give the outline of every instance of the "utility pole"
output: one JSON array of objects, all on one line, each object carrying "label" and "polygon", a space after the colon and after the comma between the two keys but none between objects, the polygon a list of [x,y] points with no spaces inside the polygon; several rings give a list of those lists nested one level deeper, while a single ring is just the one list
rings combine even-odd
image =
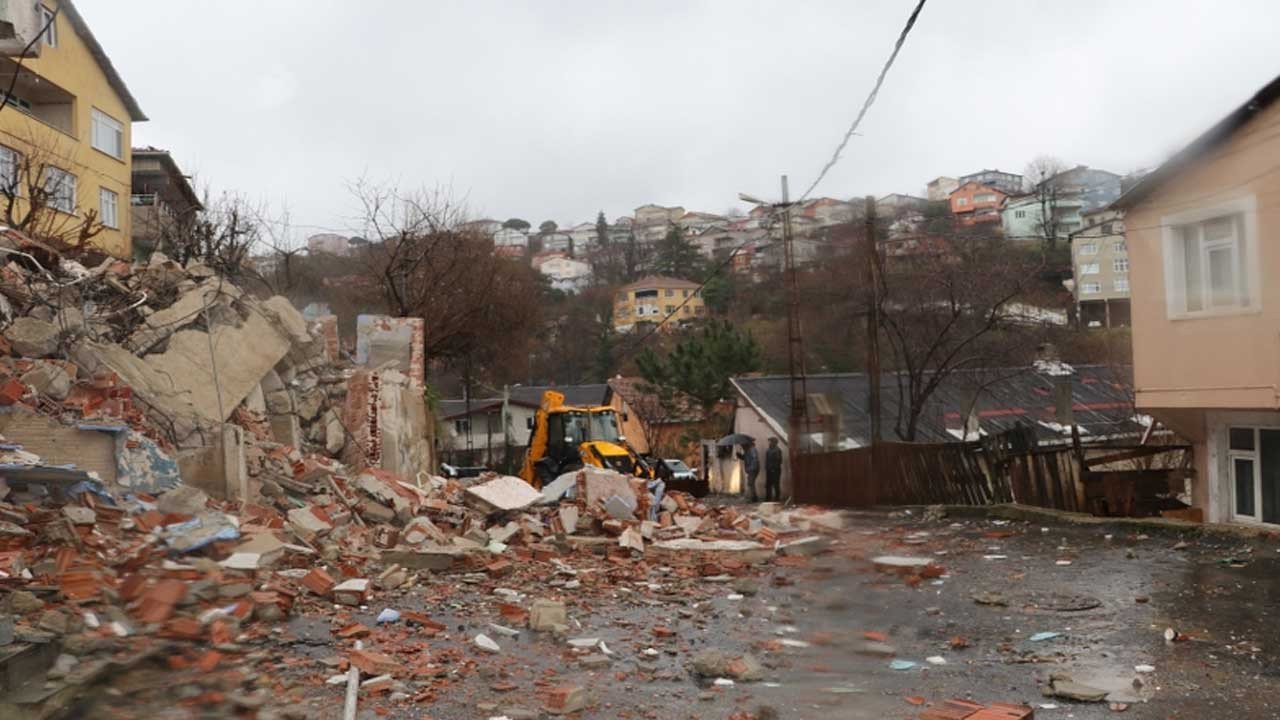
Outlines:
[{"label": "utility pole", "polygon": [[880,321],[879,314],[879,301],[878,250],[876,239],[875,198],[868,195],[865,199],[865,246],[863,251],[866,275],[864,285],[869,303],[867,310],[867,348],[868,402],[870,417],[870,451],[867,455],[867,475],[873,488],[878,488],[877,475],[877,458],[881,436],[881,376],[878,335]]},{"label": "utility pole", "polygon": [[794,489],[796,467],[801,445],[808,433],[807,404],[807,385],[805,376],[803,340],[800,318],[798,283],[791,220],[791,208],[787,175],[781,177],[782,200],[780,205],[783,216],[784,276],[787,291],[790,400],[790,410],[788,428],[788,459]]},{"label": "utility pole", "polygon": [[744,193],[739,193],[739,200],[759,206],[769,208],[775,213],[781,210],[783,225],[784,283],[787,297],[788,319],[788,352],[790,395],[790,408],[787,433],[788,460],[793,486],[796,480],[795,471],[802,444],[806,441],[809,431],[803,338],[801,326],[799,292],[791,218],[792,203],[789,196],[788,178],[784,174],[781,178],[782,197],[780,202],[770,203]]},{"label": "utility pole", "polygon": [[509,470],[510,460],[510,452],[512,443],[510,421],[510,386],[504,383],[501,414],[501,418],[503,434],[503,451],[502,456],[504,471]]},{"label": "utility pole", "polygon": [[865,243],[866,281],[864,285],[868,298],[867,327],[867,354],[866,361],[868,378],[871,442],[874,456],[874,449],[881,439],[881,374],[878,332],[880,322],[879,311],[879,289],[878,246],[876,240],[876,214],[874,197],[868,195],[865,199]]}]

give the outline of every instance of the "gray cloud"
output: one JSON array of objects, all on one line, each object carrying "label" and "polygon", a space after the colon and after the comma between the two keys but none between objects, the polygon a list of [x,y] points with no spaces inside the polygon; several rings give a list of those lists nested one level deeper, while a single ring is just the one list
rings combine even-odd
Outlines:
[{"label": "gray cloud", "polygon": [[[600,208],[612,218],[648,201],[720,212],[734,203],[737,191],[772,194],[783,171],[799,186],[812,179],[853,117],[913,4],[911,0],[843,2],[393,2],[389,1],[161,2],[154,0],[78,0],[78,6],[153,121],[135,126],[134,143],[166,147],[205,182],[286,206],[298,225],[346,229],[357,212],[346,183],[361,176],[410,186],[446,184],[467,195],[476,214],[565,222],[592,220]],[[1032,156],[1044,153],[1121,172],[1156,163],[1280,71],[1280,45],[1274,42],[1280,6],[1269,1],[1210,3],[1177,0],[1045,2],[998,0],[979,4],[931,0],[858,137],[817,193],[841,197],[919,191],[930,177],[991,167],[1019,171]]]}]

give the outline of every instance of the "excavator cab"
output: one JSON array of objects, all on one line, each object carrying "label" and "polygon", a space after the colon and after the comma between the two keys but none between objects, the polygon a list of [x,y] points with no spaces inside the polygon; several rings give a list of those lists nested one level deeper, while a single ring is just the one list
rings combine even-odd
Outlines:
[{"label": "excavator cab", "polygon": [[654,472],[652,466],[631,448],[620,433],[616,412],[611,406],[578,407],[564,405],[564,395],[550,390],[545,392],[536,418],[520,476],[535,487],[540,487],[564,473],[589,465],[611,469],[624,474],[652,479]]}]

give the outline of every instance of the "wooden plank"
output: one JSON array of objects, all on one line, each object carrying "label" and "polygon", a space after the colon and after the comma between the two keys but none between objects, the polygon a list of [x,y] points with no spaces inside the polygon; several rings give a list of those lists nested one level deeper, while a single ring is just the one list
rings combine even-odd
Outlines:
[{"label": "wooden plank", "polygon": [[1085,465],[1091,468],[1098,465],[1126,460],[1141,458],[1178,450],[1188,451],[1191,447],[1182,445],[1176,445],[1152,446],[1148,445],[1133,448],[1108,455],[1086,458]]}]

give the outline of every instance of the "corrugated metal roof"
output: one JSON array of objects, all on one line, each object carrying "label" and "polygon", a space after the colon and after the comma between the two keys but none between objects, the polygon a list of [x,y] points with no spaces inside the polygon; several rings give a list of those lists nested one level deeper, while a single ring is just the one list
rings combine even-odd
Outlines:
[{"label": "corrugated metal roof", "polygon": [[[548,386],[517,386],[509,388],[509,399],[511,404],[534,408],[539,407],[545,390],[554,390],[565,395],[565,404],[573,406],[597,406],[605,404],[607,384],[584,384],[582,385]],[[446,420],[466,415],[467,401],[463,399],[446,399],[438,402],[439,415]],[[473,398],[470,402],[472,414],[501,408],[503,398],[499,397]]]},{"label": "corrugated metal roof", "polygon": [[[961,440],[965,417],[972,401],[983,432],[992,435],[1020,425],[1034,427],[1041,442],[1070,442],[1070,429],[1055,423],[1055,377],[1031,367],[957,371],[948,377],[931,396],[920,418],[916,442],[941,442]],[[1085,442],[1109,437],[1138,435],[1146,428],[1134,418],[1131,385],[1131,368],[1096,365],[1073,366],[1071,378],[1074,419]],[[826,395],[841,412],[841,441],[860,446],[869,444],[868,376],[863,373],[808,375],[805,381],[809,395]],[[766,413],[776,426],[786,429],[791,401],[788,376],[738,377],[733,382],[750,403]],[[896,432],[900,405],[898,375],[889,371],[881,376],[881,419],[883,440],[900,440]],[[823,431],[810,412],[810,422],[814,433]]]}]

